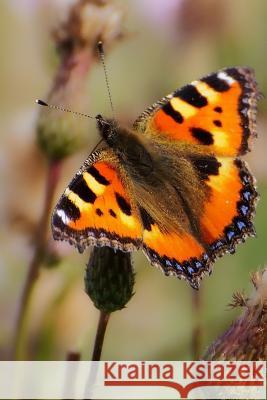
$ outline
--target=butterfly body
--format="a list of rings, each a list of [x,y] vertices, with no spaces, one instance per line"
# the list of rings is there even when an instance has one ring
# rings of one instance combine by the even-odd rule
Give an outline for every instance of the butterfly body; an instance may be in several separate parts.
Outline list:
[[[52,226],[55,239],[67,240],[82,252],[87,245],[108,246],[126,251],[142,248],[152,265],[160,267],[166,274],[186,278],[193,287],[198,287],[200,278],[208,272],[215,259],[226,252],[233,252],[237,243],[254,234],[252,222],[257,196],[253,177],[242,160],[237,157],[249,151],[249,138],[255,134],[255,107],[258,94],[252,70],[245,68],[229,68],[210,75],[180,89],[156,103],[142,114],[131,129],[120,126],[117,121],[97,116],[98,127],[105,144],[104,148],[89,156],[62,196],[53,214]]]
[[[129,129],[119,126],[115,120],[102,120],[98,125],[101,135],[106,142],[106,143],[117,156],[119,160],[133,177],[137,179],[147,176],[151,176],[153,172],[155,160],[152,155],[152,146],[150,146],[151,150],[149,150],[149,142],[144,140],[142,137]]]
[[[138,132],[126,128],[120,127],[116,121],[102,119],[99,125],[100,134],[104,139],[114,157],[118,157],[118,162],[124,171],[125,179],[132,182],[131,194],[137,201],[138,210],[142,210],[143,215],[148,215],[151,221],[155,221],[162,231],[169,232],[185,229],[190,230],[201,239],[198,230],[198,222],[206,195],[207,190],[199,179],[198,174],[194,169],[194,160],[206,162],[210,173],[218,173],[217,161],[214,157],[203,154],[199,145],[188,145],[168,139],[162,140],[156,136],[145,135],[141,136]],[[164,196],[159,195],[164,192]]]

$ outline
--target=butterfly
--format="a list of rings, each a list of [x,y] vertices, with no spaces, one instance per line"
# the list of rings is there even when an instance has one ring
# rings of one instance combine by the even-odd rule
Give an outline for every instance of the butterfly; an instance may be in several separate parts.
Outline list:
[[[96,116],[98,128],[105,145],[101,149],[93,152],[85,161],[61,197],[52,215],[52,229],[55,240],[66,240],[81,252],[88,246],[106,246],[128,252],[141,248],[151,264],[158,267],[166,274],[186,279],[193,288],[198,288],[203,275],[210,273],[212,265],[216,259],[226,253],[233,253],[238,243],[255,234],[252,221],[258,196],[255,187],[255,181],[246,164],[240,157],[249,151],[250,139],[256,135],[256,105],[259,94],[253,70],[246,67],[224,68],[193,82],[168,95],[145,110],[135,122],[131,130],[122,126],[115,120]]]

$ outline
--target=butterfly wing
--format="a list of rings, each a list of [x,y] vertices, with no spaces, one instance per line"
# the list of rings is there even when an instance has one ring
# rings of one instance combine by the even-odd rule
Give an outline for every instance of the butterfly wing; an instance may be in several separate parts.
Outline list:
[[[78,172],[56,206],[52,219],[53,234],[55,239],[66,240],[73,244],[82,252],[87,245],[107,246],[129,251],[142,246],[145,253],[153,265],[157,265],[167,274],[186,278],[193,287],[197,288],[203,274],[210,271],[210,266],[217,257],[227,252],[233,252],[236,244],[254,233],[251,220],[254,212],[257,195],[253,178],[243,161],[235,157],[249,151],[249,138],[255,135],[255,111],[258,94],[253,72],[246,68],[230,68],[211,75],[184,87],[163,99],[144,112],[135,123],[135,129],[149,136],[153,142],[163,138],[167,147],[174,143],[187,144],[181,146],[197,177],[199,188],[203,187],[206,199],[198,208],[192,205],[184,193],[179,193],[184,211],[191,223],[192,228],[176,230],[163,230],[151,217],[147,212],[138,207],[138,199],[132,195],[131,185],[118,160],[110,150],[93,153]],[[195,189],[189,185],[188,173],[184,171],[185,188],[188,194]]]
[[[143,240],[144,250],[151,263],[158,266],[166,273],[186,278],[193,287],[198,287],[200,279],[205,272],[210,272],[211,266],[215,259],[227,252],[234,252],[237,243],[254,234],[252,219],[254,214],[257,197],[254,179],[244,162],[235,157],[246,153],[249,149],[249,139],[256,134],[255,124],[256,104],[259,95],[253,71],[247,68],[228,68],[211,74],[176,91],[146,110],[133,125],[135,129],[150,137],[154,142],[166,139],[170,146],[181,144],[185,149],[198,177],[200,188],[204,187],[205,199],[203,204],[195,206],[191,202],[184,201],[185,211],[190,219],[195,207],[194,219],[197,223],[198,237],[191,232],[162,232],[156,224],[150,224],[144,231]],[[192,186],[188,185],[189,190],[197,190]],[[184,180],[189,179],[185,170]]]
[[[134,202],[126,188],[127,186],[126,179],[115,155],[109,150],[102,150],[92,154],[85,162],[61,197],[52,215],[52,229],[54,238],[58,240],[66,240],[77,247],[81,253],[88,245],[107,246],[126,251],[131,251],[140,246],[142,234],[142,227],[139,214]]]
[[[149,134],[163,136],[169,139],[182,141],[203,146],[207,152],[211,152],[217,155],[226,156],[235,156],[245,154],[249,149],[249,140],[251,136],[255,136],[255,122],[256,102],[259,96],[253,70],[239,67],[241,68],[227,68],[198,80],[175,91],[150,107],[135,121],[134,128],[138,131]]]
[[[211,254],[218,255],[222,254],[226,248],[229,252],[234,252],[235,244],[244,240],[246,236],[254,236],[255,232],[253,227],[252,220],[254,216],[256,203],[258,196],[255,187],[255,181],[245,162],[239,159],[217,158],[219,165],[217,175],[210,176],[205,182],[210,189],[210,194],[205,203],[203,213],[201,217],[201,232],[205,242],[209,244],[210,248]]]
[[[208,257],[205,249],[191,233],[185,231],[177,232],[162,232],[156,223],[153,223],[145,227],[143,237],[143,251],[151,263],[153,265],[160,268],[166,275],[173,275],[181,278],[185,278],[193,288],[198,288],[200,279],[207,268]]]
[[[252,220],[254,214],[257,197],[254,180],[245,163],[239,159],[224,158],[214,159],[194,157],[194,166],[198,172],[202,185],[207,187],[207,194],[202,208],[198,210],[197,217],[199,233],[196,237],[192,231],[168,232],[161,231],[158,225],[150,218],[142,216],[144,228],[143,241],[143,250],[152,264],[161,268],[166,275],[174,275],[188,280],[192,287],[198,288],[200,280],[205,273],[210,272],[213,262],[219,257],[228,252],[233,253],[238,243],[243,241],[246,237],[255,235]]]

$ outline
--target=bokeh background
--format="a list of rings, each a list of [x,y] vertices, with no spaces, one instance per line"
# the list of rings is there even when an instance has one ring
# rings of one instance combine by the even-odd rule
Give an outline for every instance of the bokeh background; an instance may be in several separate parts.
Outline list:
[[[0,202],[0,359],[8,359],[22,290],[33,253],[34,234],[43,206],[46,160],[36,144],[36,123],[39,111],[34,98],[47,98],[58,62],[50,32],[66,17],[69,5],[74,1],[52,0],[0,0],[0,46],[1,50],[0,77],[0,137],[1,141],[0,156],[1,189]],[[262,92],[267,93],[266,53],[267,49],[267,8],[265,0],[134,0],[114,1],[123,11],[124,37],[107,53],[106,60],[117,117],[131,123],[146,107],[176,88],[205,74],[226,66],[247,65],[254,68]],[[192,306],[192,290],[185,282],[165,277],[157,270],[151,267],[141,253],[135,253],[134,260],[136,275],[135,294],[125,309],[113,314],[109,324],[103,351],[103,359],[126,359],[171,360],[192,358],[192,332],[194,324],[194,314]],[[44,264],[32,295],[27,321],[24,357],[37,360],[64,360],[69,351],[81,352],[82,359],[90,359],[99,314],[84,291],[84,271],[89,252],[80,255],[67,244],[52,244],[60,257],[60,262]],[[257,208],[256,221],[257,238],[247,240],[245,244],[239,245],[235,255],[227,256],[217,262],[212,276],[204,280],[201,287],[201,308],[199,312],[202,328],[201,353],[220,334],[227,329],[240,311],[226,308],[235,291],[250,292],[249,274],[263,267],[267,260],[267,168],[266,164],[267,144],[267,103],[263,100],[259,103],[258,124],[258,139],[254,142],[253,152],[246,157],[257,180],[261,198]],[[88,75],[85,89],[88,94],[88,105],[76,105],[76,110],[93,114],[111,115],[101,65],[95,64]],[[94,121],[85,120],[87,136],[81,149],[65,160],[54,204],[78,168],[97,142],[97,134]]]

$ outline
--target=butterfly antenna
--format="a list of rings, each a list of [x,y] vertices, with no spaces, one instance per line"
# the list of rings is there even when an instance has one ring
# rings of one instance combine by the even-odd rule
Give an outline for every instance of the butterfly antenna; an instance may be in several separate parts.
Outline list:
[[[74,111],[71,110],[57,105],[53,105],[49,104],[42,100],[38,99],[37,98],[36,103],[42,106],[44,106],[49,108],[71,113],[76,115],[85,117],[93,119],[99,119],[99,118],[91,116],[92,115],[85,114],[80,112]]]
[[[106,85],[108,93],[110,104],[113,116],[114,119],[114,108],[111,95],[110,87],[108,77],[107,70],[105,62],[105,57],[103,45],[102,41],[99,41],[97,45],[98,52],[99,54],[100,60],[102,64],[105,76]]]

